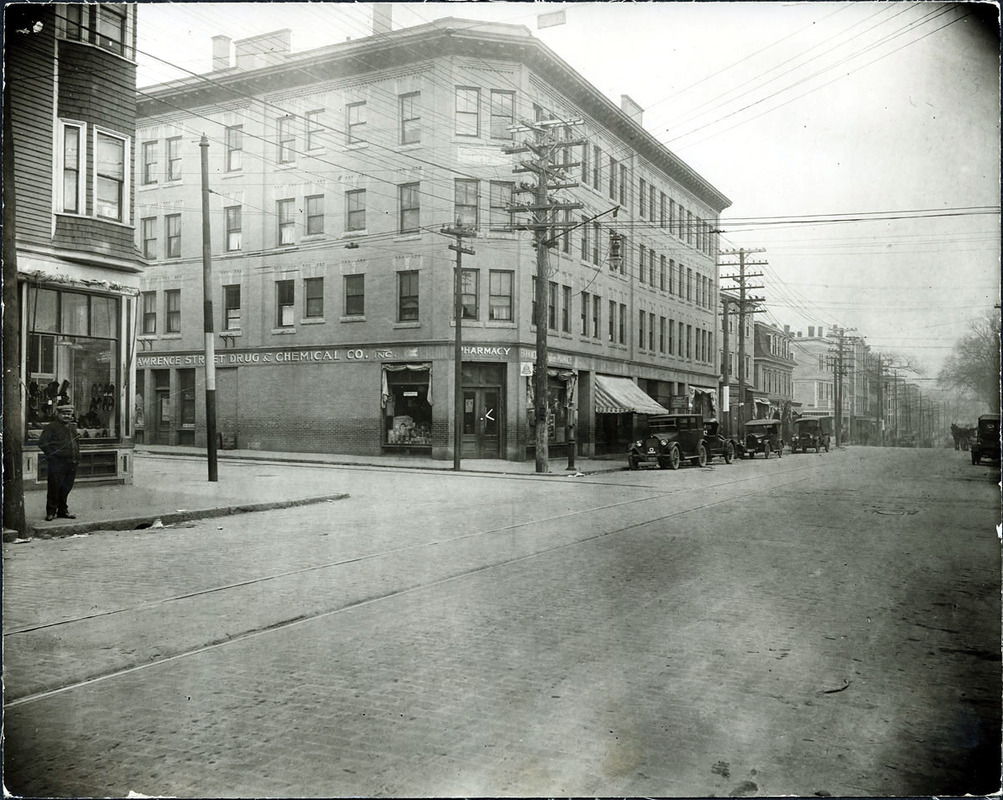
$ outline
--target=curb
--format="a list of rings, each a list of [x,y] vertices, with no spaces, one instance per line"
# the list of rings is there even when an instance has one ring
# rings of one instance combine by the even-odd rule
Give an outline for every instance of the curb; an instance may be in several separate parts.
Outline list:
[[[65,537],[99,531],[138,530],[142,524],[148,526],[152,520],[159,519],[165,526],[171,524],[199,519],[209,519],[240,514],[302,506],[346,499],[350,495],[342,493],[294,500],[244,504],[189,510],[97,521],[58,523],[46,523],[42,526],[29,524],[27,534],[31,538],[48,539]]]

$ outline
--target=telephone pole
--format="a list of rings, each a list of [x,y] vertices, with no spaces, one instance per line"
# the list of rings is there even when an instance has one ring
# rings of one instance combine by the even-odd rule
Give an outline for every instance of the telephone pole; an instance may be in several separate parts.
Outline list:
[[[844,444],[842,437],[843,405],[843,398],[845,390],[844,378],[848,372],[846,361],[846,350],[847,344],[851,337],[847,337],[847,328],[836,328],[829,334],[836,337],[835,357],[830,359],[834,371],[835,417],[835,430],[836,448]]]
[[[454,422],[453,469],[459,472],[461,465],[463,407],[462,376],[462,258],[463,254],[476,255],[474,250],[463,246],[462,238],[476,236],[476,231],[462,225],[458,219],[455,226],[444,226],[440,231],[445,235],[456,237],[456,243],[447,247],[457,253],[454,270],[454,317],[455,325],[454,348]]]
[[[738,345],[738,369],[739,387],[737,433],[743,433],[747,415],[745,410],[746,394],[746,385],[749,378],[746,368],[746,318],[748,314],[763,313],[764,310],[757,307],[765,298],[758,296],[751,296],[746,293],[751,290],[764,288],[762,284],[751,285],[747,283],[748,279],[764,276],[762,272],[746,272],[747,267],[759,267],[768,265],[767,261],[746,261],[749,254],[766,252],[764,248],[752,249],[741,248],[737,250],[721,251],[721,256],[738,256],[738,263],[726,262],[718,266],[738,267],[738,274],[720,277],[738,282],[738,299],[730,298],[731,302],[736,302],[739,314]]]
[[[213,307],[212,299],[212,266],[209,201],[208,156],[209,141],[204,133],[200,141],[201,163],[202,239],[204,341],[206,422],[208,477],[208,482],[218,482],[216,422],[216,398]]]
[[[558,240],[551,232],[559,228],[570,227],[570,223],[557,222],[555,216],[558,211],[581,209],[584,204],[559,202],[551,197],[550,192],[580,185],[568,177],[565,171],[580,164],[554,158],[556,151],[585,144],[584,140],[557,140],[554,135],[554,129],[580,125],[582,120],[540,120],[532,122],[523,120],[520,125],[512,127],[513,132],[534,134],[534,140],[525,139],[520,145],[502,148],[506,154],[531,153],[535,158],[520,161],[520,165],[513,170],[517,173],[533,173],[536,177],[536,185],[526,185],[521,191],[533,192],[533,203],[510,206],[510,213],[532,213],[532,221],[513,226],[517,230],[529,230],[533,232],[536,252],[536,288],[535,295],[536,317],[536,357],[534,377],[534,398],[536,473],[549,472],[548,389],[548,321],[546,317],[549,288],[549,248],[555,246]]]

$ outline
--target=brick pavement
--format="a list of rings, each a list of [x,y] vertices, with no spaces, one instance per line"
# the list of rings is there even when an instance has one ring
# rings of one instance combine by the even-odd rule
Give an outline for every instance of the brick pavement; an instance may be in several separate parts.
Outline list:
[[[660,520],[355,607],[8,711],[8,741],[32,766],[9,774],[17,787],[116,795],[135,790],[184,796],[651,795],[795,794],[876,795],[956,793],[972,770],[967,759],[988,736],[985,705],[999,701],[999,552],[984,523],[999,515],[993,487],[964,482],[972,472],[944,470],[953,497],[918,482],[929,464],[894,452],[874,463],[847,464],[863,474],[850,484],[848,470],[829,476],[827,485],[792,483],[763,498],[778,516],[751,520],[740,501]],[[646,502],[647,509],[609,503],[610,531],[680,501],[671,496]],[[552,522],[535,534],[561,538],[561,493],[546,499]],[[438,547],[442,561],[472,557],[469,539]],[[590,488],[595,498],[625,491],[613,486]],[[96,709],[121,708],[95,725]],[[404,559],[384,573],[415,568]]]

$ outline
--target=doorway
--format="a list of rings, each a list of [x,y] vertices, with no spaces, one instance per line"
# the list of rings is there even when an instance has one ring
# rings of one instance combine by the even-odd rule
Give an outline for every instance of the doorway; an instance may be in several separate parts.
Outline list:
[[[477,387],[463,389],[463,415],[461,456],[467,458],[490,459],[500,457],[500,421],[503,417],[500,405],[501,392],[499,387]]]

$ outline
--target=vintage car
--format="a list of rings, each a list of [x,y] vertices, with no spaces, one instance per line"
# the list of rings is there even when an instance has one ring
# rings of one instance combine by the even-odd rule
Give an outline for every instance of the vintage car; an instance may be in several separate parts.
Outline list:
[[[757,453],[763,453],[767,460],[772,452],[776,452],[782,458],[784,442],[781,438],[781,420],[752,420],[745,423],[745,438],[742,453],[743,457],[754,458]]]
[[[706,466],[708,455],[704,441],[704,425],[702,416],[698,414],[676,414],[649,416],[648,425],[649,432],[647,436],[632,443],[628,449],[628,465],[631,470],[635,470],[645,463],[656,464],[663,469],[678,469],[682,461],[686,460],[701,466]]]
[[[983,459],[1000,464],[1001,456],[1000,427],[1000,415],[981,415],[978,420],[977,431],[970,444],[970,450],[973,465],[978,465]]]
[[[790,443],[791,453],[806,452],[812,448],[817,454],[823,448],[827,453],[830,448],[830,436],[823,430],[820,420],[816,418],[802,418],[795,421],[794,426],[794,435]]]
[[[709,461],[719,456],[728,464],[732,463],[736,451],[735,442],[720,433],[720,423],[716,420],[705,420],[704,425],[704,443]]]

